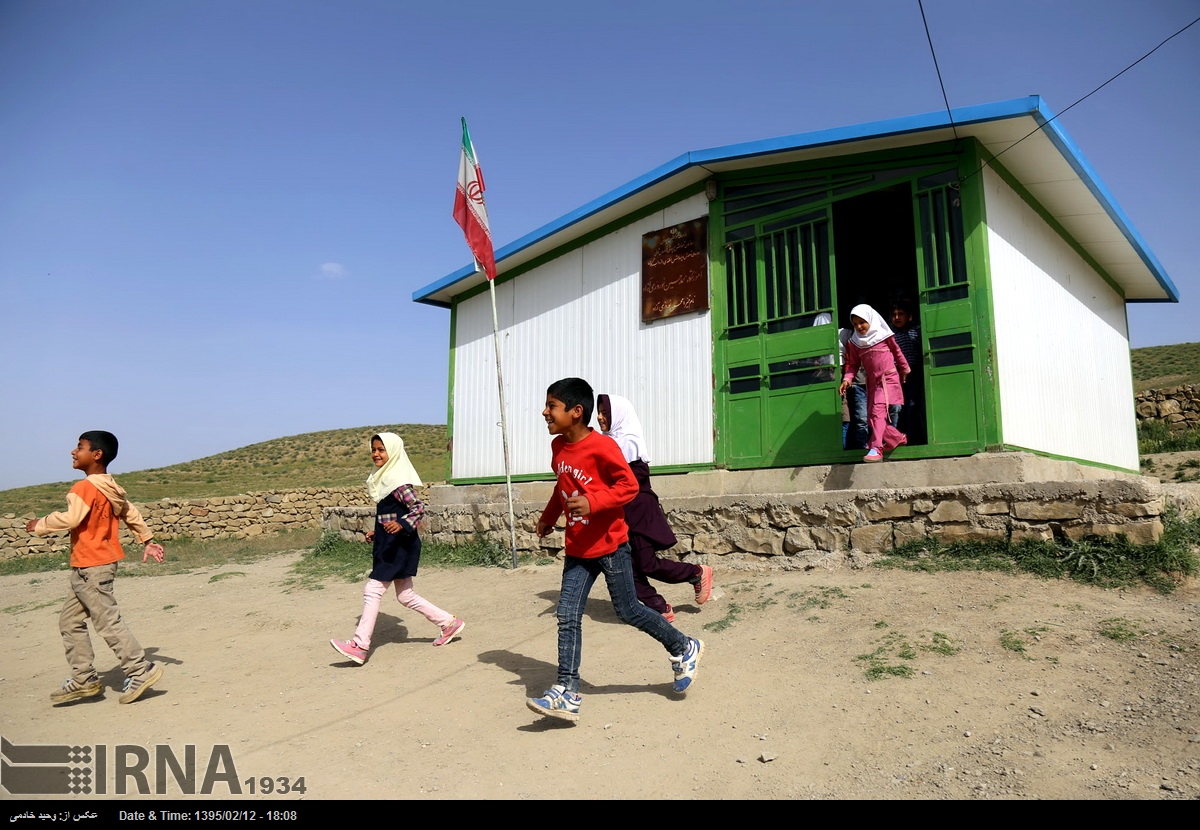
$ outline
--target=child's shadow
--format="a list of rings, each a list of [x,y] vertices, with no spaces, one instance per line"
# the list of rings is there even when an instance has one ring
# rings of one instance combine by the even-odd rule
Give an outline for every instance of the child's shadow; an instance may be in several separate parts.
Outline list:
[[[380,646],[386,644],[397,644],[409,641],[407,627],[396,617],[381,613],[378,617],[375,631],[372,637],[371,653],[372,653]],[[356,667],[360,664],[345,658],[335,659],[331,665],[347,667]]]
[[[125,689],[126,677],[120,665],[118,665],[99,675],[104,686],[106,695],[109,690],[114,690],[120,694],[124,694]],[[182,660],[160,654],[156,647],[149,647],[144,649],[146,659],[150,662],[164,666],[171,665],[183,665]],[[152,685],[139,696],[138,701],[143,701],[159,696],[165,695],[167,691]],[[99,695],[94,698],[86,699],[80,702],[103,699],[104,695]],[[167,679],[165,671],[163,680]]]
[[[594,586],[584,610],[584,618],[606,624],[623,624],[615,612],[614,607],[610,599],[597,597]],[[537,596],[544,599],[549,603],[548,607],[539,613],[539,617],[545,616],[556,617],[560,592],[556,590],[541,591]]]
[[[480,653],[478,657],[481,662],[490,663],[516,676],[507,684],[522,687],[526,699],[539,695],[557,681],[557,665],[510,650],[499,649]],[[580,691],[581,695],[603,695],[629,693],[652,693],[673,700],[668,682],[661,685],[612,684],[603,686],[596,686],[581,678]],[[542,718],[533,723],[517,728],[521,731],[544,731],[549,728],[571,726],[570,722],[548,718]],[[635,634],[637,629],[630,629]]]
[[[376,631],[372,638],[373,647],[384,644],[396,644],[410,641],[408,629],[399,618],[381,613],[377,621]]]

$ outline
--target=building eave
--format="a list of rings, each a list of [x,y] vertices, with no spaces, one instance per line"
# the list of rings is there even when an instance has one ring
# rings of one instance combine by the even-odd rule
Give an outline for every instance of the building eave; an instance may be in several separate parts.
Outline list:
[[[812,132],[687,152],[496,250],[497,271],[501,274],[716,174],[952,140],[956,137],[975,137],[1061,225],[1120,286],[1128,302],[1178,302],[1178,290],[1085,158],[1038,96],[1024,98]],[[413,301],[446,307],[454,297],[486,281],[472,263],[414,292]]]

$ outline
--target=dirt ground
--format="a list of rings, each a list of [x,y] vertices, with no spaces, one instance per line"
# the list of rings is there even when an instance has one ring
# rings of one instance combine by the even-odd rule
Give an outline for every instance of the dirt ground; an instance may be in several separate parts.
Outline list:
[[[1162,453],[1141,456],[1141,470],[1144,475],[1155,477],[1166,483],[1181,482],[1186,483],[1200,481],[1200,451],[1181,451],[1183,452]]]
[[[536,717],[523,703],[555,680],[557,568],[424,570],[417,590],[468,622],[463,639],[432,649],[433,626],[387,599],[367,665],[349,664],[329,647],[328,638],[350,636],[359,610],[361,585],[327,582],[324,591],[287,590],[283,585],[296,554],[167,578],[118,578],[117,594],[132,629],[167,674],[135,705],[118,705],[121,674],[110,651],[97,642],[98,667],[109,690],[104,697],[52,708],[47,696],[67,675],[56,618],[66,587],[65,574],[0,577],[2,736],[12,744],[108,745],[168,745],[179,758],[194,743],[202,771],[214,745],[228,744],[245,800],[250,779],[304,779],[304,793],[256,795],[259,800],[365,798],[510,799],[716,798],[1023,799],[1194,799],[1200,796],[1199,585],[1163,597],[1147,590],[1107,591],[1061,582],[975,572],[919,574],[877,569],[779,573],[715,569],[721,596],[698,608],[688,586],[664,586],[681,629],[707,642],[695,687],[681,700],[670,691],[671,668],[660,645],[616,620],[603,584],[594,590],[584,622],[583,715],[576,725]],[[911,667],[912,675],[867,678],[870,667]],[[210,797],[230,799],[230,785],[218,780]],[[107,798],[118,797],[110,759]],[[168,774],[166,797],[182,797]]]

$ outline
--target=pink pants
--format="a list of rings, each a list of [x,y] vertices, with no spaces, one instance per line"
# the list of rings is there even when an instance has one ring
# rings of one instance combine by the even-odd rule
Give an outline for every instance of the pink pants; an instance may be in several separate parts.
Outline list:
[[[885,382],[874,387],[868,383],[867,394],[867,415],[869,427],[869,448],[877,449],[888,452],[905,443],[907,437],[893,426],[889,419],[889,403],[903,403],[903,395],[892,395]]]
[[[382,597],[390,584],[395,584],[396,598],[403,606],[421,614],[442,630],[454,619],[452,615],[432,604],[413,591],[413,578],[398,579],[392,583],[369,579],[363,590],[364,601],[362,614],[354,635],[354,642],[363,649],[369,649],[372,635],[376,622]]]

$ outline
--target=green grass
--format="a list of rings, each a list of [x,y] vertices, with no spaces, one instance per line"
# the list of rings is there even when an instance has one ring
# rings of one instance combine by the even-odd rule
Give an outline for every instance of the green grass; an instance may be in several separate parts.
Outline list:
[[[1131,350],[1131,364],[1134,382],[1134,392],[1179,385],[1200,384],[1200,342],[1148,347]]]
[[[163,563],[141,562],[140,548],[135,546],[126,550],[126,559],[121,561],[120,576],[164,576],[220,567],[229,564],[248,564],[283,552],[310,548],[320,538],[320,531],[311,528],[241,539],[232,538],[200,540],[185,537],[165,542],[165,558]],[[30,555],[0,561],[0,576],[66,570],[68,566],[67,553],[60,554]]]
[[[910,677],[915,675],[915,669],[907,662],[896,661],[912,661],[918,654],[905,635],[897,632],[887,633],[879,642],[875,650],[870,653],[858,655],[855,660],[866,663],[865,673],[868,680],[873,681],[890,677]],[[876,628],[887,627],[887,622],[879,621],[875,623]]]
[[[1176,431],[1169,429],[1168,425],[1158,421],[1145,420],[1139,422],[1137,429],[1139,455],[1200,450],[1200,429],[1180,430]],[[1147,472],[1154,472],[1148,468]]]
[[[1026,638],[1033,640],[1040,640],[1042,634],[1051,630],[1046,626],[1030,626],[1018,632],[1002,629],[999,640],[1001,646],[1005,649],[1019,654],[1029,660],[1034,659],[1026,653],[1029,643]]]
[[[876,562],[875,566],[932,572],[963,570],[988,570],[1031,573],[1046,578],[1068,578],[1086,584],[1109,588],[1144,583],[1164,593],[1172,592],[1184,578],[1200,572],[1200,516],[1184,520],[1172,512],[1165,517],[1163,537],[1154,544],[1134,545],[1125,536],[1071,540],[1004,542],[960,542],[944,546],[934,537],[911,541]]]
[[[371,567],[372,556],[370,544],[343,540],[339,535],[311,528],[241,539],[177,539],[165,543],[166,556],[163,563],[142,563],[131,549],[121,564],[121,576],[159,576],[213,569],[232,564],[248,564],[285,552],[301,551],[289,585],[319,590],[323,581],[330,578],[353,582],[365,578]],[[480,537],[469,543],[456,546],[427,542],[422,546],[421,565],[436,567],[511,567],[511,552],[499,543]],[[67,558],[65,554],[33,555],[0,561],[0,576],[67,570]],[[243,571],[226,571],[210,576],[210,582],[246,575]],[[525,561],[543,565],[552,560],[540,557],[527,557]]]
[[[725,631],[737,622],[743,611],[742,606],[735,602],[728,602],[726,614],[723,618],[705,624],[703,628],[708,631],[717,632]]]
[[[176,465],[124,473],[119,458],[112,471],[135,502],[146,503],[164,498],[181,499],[221,497],[268,490],[287,490],[320,487],[362,486],[373,468],[369,456],[369,438],[378,432],[393,431],[405,438],[406,451],[424,482],[436,482],[445,479],[447,434],[445,425],[411,425],[371,426],[311,433],[271,440]],[[30,513],[41,515],[65,508],[66,494],[74,480],[0,491],[0,515],[11,513],[20,516]],[[69,458],[64,449],[64,474],[70,473]]]
[[[14,614],[24,613],[34,611],[53,606],[59,606],[63,603],[61,599],[54,599],[35,603],[23,603],[3,608],[3,613]]]
[[[429,542],[423,543],[421,557],[422,563],[437,567],[461,568],[466,567],[483,567],[510,568],[512,564],[512,551],[500,542],[478,535],[473,541],[456,545]],[[528,562],[537,562],[544,561],[545,557],[533,557],[526,555],[523,559]]]
[[[837,587],[815,586],[814,589],[788,593],[786,607],[801,612],[813,609],[827,609],[831,607],[834,600],[850,598],[848,594],[842,589]]]
[[[338,533],[326,533],[292,566],[293,575],[287,582],[288,587],[309,590],[322,590],[326,580],[353,582],[365,579],[372,567],[372,546],[366,542],[345,540]],[[506,568],[511,566],[511,552],[497,542],[478,536],[474,541],[456,546],[429,542],[423,543],[421,553],[421,566],[442,567],[491,567]]]
[[[1000,645],[1005,649],[1021,655],[1029,659],[1027,653],[1027,644],[1023,638],[1016,632],[1005,629],[1000,633]]]
[[[1146,633],[1145,630],[1126,619],[1118,617],[1102,620],[1099,630],[1100,635],[1118,642],[1126,642],[1134,640]]]
[[[952,656],[958,653],[961,649],[956,645],[951,637],[941,632],[933,632],[931,636],[931,642],[927,644],[922,644],[921,648],[927,651],[945,656]]]
[[[0,560],[0,576],[5,576],[32,573],[41,573],[67,569],[68,565],[67,555],[63,554],[33,554]]]

